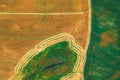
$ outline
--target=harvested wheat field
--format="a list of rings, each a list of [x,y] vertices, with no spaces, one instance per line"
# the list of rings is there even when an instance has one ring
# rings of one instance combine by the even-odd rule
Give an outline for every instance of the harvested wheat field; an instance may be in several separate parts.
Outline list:
[[[0,0],[0,52],[0,80],[8,80],[13,74],[14,76],[14,70],[16,66],[19,61],[26,53],[28,51],[31,49],[40,42],[45,39],[52,36],[62,33],[67,33],[71,35],[75,38],[76,43],[80,45],[84,50],[86,50],[88,45],[89,40],[90,24],[90,19],[89,14],[90,16],[89,8],[90,10],[89,2],[86,0],[47,0],[49,1],[41,0],[16,0]],[[64,66],[65,70],[67,67],[68,66]],[[63,70],[62,67],[61,70]],[[52,74],[51,71],[50,74]]]

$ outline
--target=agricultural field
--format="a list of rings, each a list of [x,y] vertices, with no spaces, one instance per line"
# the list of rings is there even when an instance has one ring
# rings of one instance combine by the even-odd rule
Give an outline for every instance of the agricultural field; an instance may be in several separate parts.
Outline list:
[[[16,66],[19,61],[26,53],[28,51],[34,47],[36,45],[43,40],[51,36],[61,33],[67,33],[72,35],[73,36],[74,36],[76,42],[84,49],[86,49],[87,44],[87,40],[89,28],[89,12],[88,1],[84,0],[47,0],[49,1],[41,0],[16,0],[0,0],[0,52],[0,76],[0,80],[7,80],[14,74],[14,70]],[[68,15],[67,14],[63,15],[58,15],[60,14],[54,15],[12,15],[7,13],[11,13],[56,13],[67,13],[69,12],[73,13],[76,12],[83,12],[82,14]],[[8,14],[3,14],[6,13]]]

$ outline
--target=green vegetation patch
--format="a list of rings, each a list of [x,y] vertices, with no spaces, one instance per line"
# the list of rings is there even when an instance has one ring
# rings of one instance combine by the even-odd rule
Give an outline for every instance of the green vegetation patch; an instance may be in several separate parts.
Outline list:
[[[47,47],[44,51],[40,52],[39,54],[34,57],[33,58],[25,67],[22,71],[22,72],[24,76],[22,79],[23,80],[59,80],[62,76],[66,76],[65,75],[70,73],[74,67],[74,65],[76,61],[77,56],[75,52],[68,47],[69,46],[68,42],[63,41],[65,42],[60,42],[51,46]]]
[[[87,58],[85,70],[85,80],[120,80],[120,0],[115,0],[117,1],[111,0],[91,0],[92,6],[92,25],[91,38],[89,47],[87,55]]]

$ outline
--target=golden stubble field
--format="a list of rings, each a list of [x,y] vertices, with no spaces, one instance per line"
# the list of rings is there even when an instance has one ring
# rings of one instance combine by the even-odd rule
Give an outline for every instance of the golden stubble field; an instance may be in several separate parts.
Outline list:
[[[74,36],[76,40],[76,42],[82,46],[85,49],[87,42],[87,37],[89,26],[89,12],[88,1],[86,0],[47,0],[49,1],[41,0],[16,0],[0,0],[0,10],[1,14],[3,12],[22,13],[20,12],[27,13],[55,13],[78,12],[87,12],[83,14],[71,15],[38,15],[40,16],[32,15],[4,15],[0,14],[0,80],[8,80],[14,73],[14,69],[20,59],[24,56],[26,52],[32,48],[42,40],[49,37],[63,32],[68,33]]]

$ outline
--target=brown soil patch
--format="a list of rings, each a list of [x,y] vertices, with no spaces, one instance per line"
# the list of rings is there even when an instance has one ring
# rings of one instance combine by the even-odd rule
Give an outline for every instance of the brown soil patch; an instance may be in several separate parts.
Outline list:
[[[100,43],[101,46],[106,46],[113,42],[116,42],[116,38],[114,38],[116,35],[117,34],[111,31],[105,31],[107,32],[103,32],[101,35],[102,41]]]

